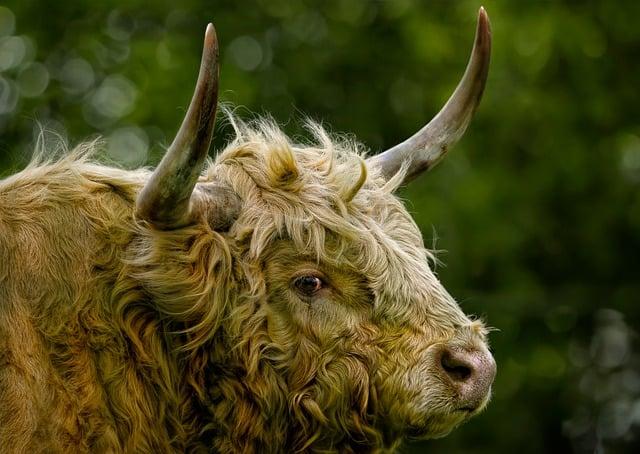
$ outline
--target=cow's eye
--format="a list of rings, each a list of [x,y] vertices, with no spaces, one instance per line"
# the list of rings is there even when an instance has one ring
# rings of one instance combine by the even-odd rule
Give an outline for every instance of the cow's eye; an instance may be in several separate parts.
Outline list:
[[[298,277],[294,281],[294,285],[297,291],[306,296],[312,296],[322,289],[325,285],[324,281],[320,278],[316,276],[310,275],[306,275]]]

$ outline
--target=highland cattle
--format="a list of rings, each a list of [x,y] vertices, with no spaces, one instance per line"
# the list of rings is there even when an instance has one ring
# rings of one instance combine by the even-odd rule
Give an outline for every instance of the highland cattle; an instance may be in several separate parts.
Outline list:
[[[366,158],[357,144],[332,138],[318,124],[309,124],[316,142],[296,145],[270,121],[243,122],[230,116],[237,135],[211,162],[207,159],[217,107],[218,77],[218,42],[212,25],[207,26],[202,62],[194,95],[178,134],[156,169],[127,171],[95,163],[93,144],[83,144],[60,158],[48,159],[45,151],[23,170],[0,181],[0,444],[3,452],[243,452],[365,452],[396,449],[403,439],[441,437],[482,410],[489,399],[496,366],[488,348],[484,323],[468,318],[436,278],[418,227],[393,191],[437,163],[464,132],[481,98],[489,68],[490,33],[487,15],[481,8],[470,62],[455,92],[435,118],[408,140],[382,153]]]

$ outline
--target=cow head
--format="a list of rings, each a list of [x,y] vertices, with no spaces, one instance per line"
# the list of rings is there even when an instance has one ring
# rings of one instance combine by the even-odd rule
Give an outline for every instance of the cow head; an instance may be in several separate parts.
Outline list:
[[[191,327],[195,347],[210,349],[212,412],[213,425],[241,438],[286,445],[293,449],[339,449],[349,445],[390,446],[403,437],[426,438],[443,436],[459,424],[481,411],[488,401],[496,367],[487,347],[483,323],[467,318],[428,266],[432,256],[425,248],[418,228],[394,192],[400,185],[436,164],[464,131],[481,98],[488,71],[491,35],[486,13],[481,8],[473,51],[466,72],[451,98],[431,122],[406,141],[365,161],[356,144],[333,140],[317,125],[310,126],[317,139],[314,144],[293,145],[276,126],[264,121],[249,126],[232,118],[238,135],[202,174],[214,124],[218,86],[217,43],[213,26],[207,28],[204,53],[195,94],[180,131],[162,161],[139,194],[135,216],[156,239],[165,234],[164,245],[179,232],[201,226],[207,237],[177,249],[204,270],[202,274],[178,271],[175,278],[197,283],[198,309],[187,308],[182,311],[201,314]],[[227,442],[218,442],[218,448],[238,448],[227,435]],[[165,313],[175,315],[179,293]],[[214,242],[219,250],[213,254],[206,242]],[[158,300],[170,297],[158,290]],[[168,259],[164,263],[175,264],[181,261]]]

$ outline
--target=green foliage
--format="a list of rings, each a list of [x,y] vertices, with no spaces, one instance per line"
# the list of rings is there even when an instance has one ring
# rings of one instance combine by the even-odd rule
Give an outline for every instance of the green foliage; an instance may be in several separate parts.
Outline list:
[[[638,99],[640,2],[596,0],[583,2],[485,1],[492,22],[494,46],[490,76],[484,100],[465,138],[443,164],[402,193],[427,239],[444,250],[439,276],[467,312],[478,314],[500,330],[490,336],[499,367],[494,400],[484,414],[443,440],[411,444],[406,452],[592,452],[597,445],[609,452],[627,452],[640,431],[640,357],[633,345],[640,318],[640,114]],[[205,24],[214,21],[221,43],[222,97],[242,115],[271,113],[291,135],[301,135],[300,121],[306,113],[338,130],[353,133],[375,153],[413,133],[438,110],[459,79],[470,51],[478,1],[365,0],[221,2],[186,0],[177,3],[140,1],[56,2],[12,1],[0,7],[0,175],[15,170],[27,161],[34,143],[37,122],[75,142],[97,133],[105,136],[107,154],[129,167],[156,162],[178,126],[195,80]],[[217,126],[216,148],[231,134],[227,124]]]

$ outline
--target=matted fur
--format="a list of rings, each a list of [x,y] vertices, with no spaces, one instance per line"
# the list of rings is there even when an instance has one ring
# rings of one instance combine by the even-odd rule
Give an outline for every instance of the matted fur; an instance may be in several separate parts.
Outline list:
[[[227,233],[211,229],[205,211],[195,224],[172,231],[159,231],[133,219],[134,199],[150,174],[148,170],[125,171],[93,163],[95,143],[83,145],[54,161],[37,160],[21,172],[0,182],[0,446],[19,452],[355,452],[394,449],[405,436],[442,436],[467,417],[451,412],[451,391],[432,372],[426,351],[443,341],[478,346],[486,344],[483,325],[466,318],[429,269],[430,253],[424,248],[419,230],[393,192],[403,176],[384,182],[375,169],[365,169],[358,144],[332,139],[320,126],[309,123],[317,142],[295,146],[272,122],[259,121],[249,126],[231,118],[238,136],[207,167],[201,180],[230,188],[242,199],[242,213]],[[324,273],[334,289],[321,300],[306,301],[296,297],[289,284],[297,271],[310,268]]]

